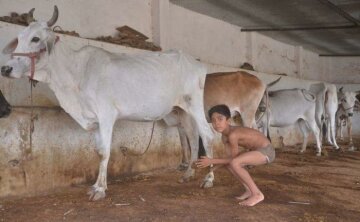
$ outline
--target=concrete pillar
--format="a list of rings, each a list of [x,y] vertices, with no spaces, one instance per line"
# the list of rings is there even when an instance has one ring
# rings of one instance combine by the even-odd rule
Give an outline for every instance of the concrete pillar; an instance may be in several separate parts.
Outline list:
[[[152,0],[152,4],[151,8],[152,12],[152,24],[153,42],[157,45],[158,45],[164,50],[168,49],[168,37],[169,5],[169,0]]]
[[[256,70],[257,63],[256,58],[256,44],[255,46],[256,40],[256,34],[252,32],[247,32],[245,33],[246,37],[246,52],[245,57],[247,62],[251,64],[254,68]]]

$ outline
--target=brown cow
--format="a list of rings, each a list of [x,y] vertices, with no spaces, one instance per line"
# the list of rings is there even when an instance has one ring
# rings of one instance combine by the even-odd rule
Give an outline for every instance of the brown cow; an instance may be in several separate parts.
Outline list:
[[[246,127],[257,128],[256,124],[255,115],[258,107],[267,87],[260,79],[255,76],[243,71],[238,71],[236,72],[225,72],[208,74],[206,77],[204,93],[204,109],[205,115],[208,115],[208,110],[212,107],[219,104],[224,104],[228,106],[233,117],[240,116],[242,125]],[[182,162],[179,168],[186,168],[188,165],[190,148],[187,137],[179,125],[179,135],[181,140],[182,150]],[[213,180],[213,169],[205,179],[206,182],[200,186],[205,187],[210,187],[213,185],[209,181]],[[268,85],[269,86],[274,84],[281,78]],[[212,154],[207,154],[203,153],[199,155],[210,155],[212,158]],[[209,116],[207,116],[208,121],[210,122]]]
[[[242,124],[243,126],[256,128],[255,113],[265,92],[266,86],[262,81],[255,76],[243,71],[239,71],[237,72],[229,72],[208,74],[205,81],[204,98],[204,109],[206,116],[209,109],[216,105],[223,104],[227,105],[230,109],[232,116],[240,115]]]

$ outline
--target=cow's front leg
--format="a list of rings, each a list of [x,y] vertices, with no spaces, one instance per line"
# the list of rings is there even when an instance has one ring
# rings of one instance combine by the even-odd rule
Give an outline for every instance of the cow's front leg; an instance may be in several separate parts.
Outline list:
[[[338,132],[339,138],[341,141],[344,141],[343,130],[343,125],[344,127],[343,123],[344,124],[343,120],[340,120],[340,122],[338,130],[339,134]]]
[[[308,121],[308,125],[311,130],[313,133],[315,137],[317,149],[316,150],[316,156],[321,156],[322,148],[321,150],[322,144],[320,138],[320,131],[315,121],[315,120],[313,121]]]
[[[99,129],[95,136],[96,142],[96,150],[100,157],[101,158],[99,167],[99,171],[97,180],[88,193],[90,197],[88,199],[94,201],[102,199],[106,197],[105,191],[107,188],[107,168],[110,155],[111,141],[114,122],[109,121],[107,122],[99,122]]]
[[[346,120],[347,127],[349,139],[349,146],[348,150],[350,151],[354,151],[355,149],[352,138],[352,121],[350,117],[349,116]]]

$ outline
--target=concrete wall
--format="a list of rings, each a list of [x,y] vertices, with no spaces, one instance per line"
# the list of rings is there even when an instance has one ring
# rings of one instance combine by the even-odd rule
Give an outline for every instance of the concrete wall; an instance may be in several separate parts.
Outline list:
[[[323,57],[322,60],[324,64],[323,67],[324,67],[323,72],[319,79],[324,80],[328,78],[331,79],[331,82],[339,84],[359,84],[360,82],[360,61],[359,57]]]
[[[0,0],[0,15],[6,15],[13,11],[26,12],[35,7],[35,17],[41,20],[47,20],[51,15],[54,4],[58,5],[60,12],[58,23],[64,30],[75,30],[83,37],[95,37],[101,35],[114,35],[116,27],[126,25],[139,30],[164,49],[178,48],[198,58],[208,66],[209,73],[213,72],[238,70],[245,61],[255,66],[256,72],[251,72],[267,83],[277,78],[279,73],[288,74],[272,89],[291,88],[308,88],[310,84],[318,80],[325,80],[329,82],[341,80],[336,72],[338,66],[333,58],[321,58],[301,47],[288,45],[256,33],[241,33],[239,27],[188,10],[172,4],[165,0],[140,0],[124,1],[108,0],[104,1],[90,0],[67,1],[55,0],[20,0],[12,1]],[[0,137],[2,142],[0,146],[0,196],[27,194],[33,194],[59,186],[63,186],[96,179],[98,160],[94,150],[93,133],[85,131],[62,110],[35,108],[36,117],[32,148],[29,143],[29,108],[15,108],[13,114],[6,119],[0,119]],[[109,165],[109,175],[117,175],[145,171],[161,167],[176,167],[180,160],[180,145],[176,128],[166,127],[162,121],[157,122],[153,141],[148,153],[141,157],[124,156],[118,148],[125,145],[134,151],[143,149],[147,144],[151,127],[151,123],[140,123],[121,121],[115,128],[111,159]],[[27,79],[11,80],[0,77],[0,88],[13,106],[29,106],[30,89]],[[63,35],[59,35],[62,40],[71,46],[74,50],[88,44],[103,48],[112,52],[141,53],[141,50]],[[34,106],[57,107],[58,102],[53,93],[45,84],[39,83],[33,93]],[[0,50],[24,27],[0,22]],[[273,129],[272,134],[275,139],[282,136],[285,144],[295,144],[300,142],[299,132],[293,127],[285,129]],[[359,63],[355,60],[342,60],[343,81],[359,81],[357,71]],[[0,64],[4,64],[8,56],[0,54]]]
[[[82,129],[70,116],[60,109],[49,109],[35,108],[33,112],[36,117],[34,123],[35,130],[32,136],[32,144],[30,144],[30,108],[15,108],[8,118],[0,119],[0,197],[12,195],[34,195],[61,186],[65,186],[92,181],[97,177],[99,159],[95,151],[94,132],[88,132]],[[180,153],[179,140],[176,128],[165,127],[163,121],[155,122],[154,135],[150,146],[145,154],[141,155],[147,146],[151,136],[152,122],[141,122],[118,121],[114,130],[111,155],[108,167],[108,174],[110,178],[115,176],[147,171],[154,169],[176,166],[180,161]],[[123,154],[121,147],[128,147],[128,151]]]

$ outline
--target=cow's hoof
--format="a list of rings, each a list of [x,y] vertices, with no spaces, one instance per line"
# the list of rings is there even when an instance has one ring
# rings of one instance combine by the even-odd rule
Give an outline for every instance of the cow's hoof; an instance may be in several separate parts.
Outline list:
[[[178,170],[183,171],[187,169],[189,165],[188,163],[182,163],[178,166]]]
[[[355,151],[355,147],[354,146],[350,146],[348,149],[348,151]]]
[[[179,179],[178,182],[181,183],[186,183],[190,181],[191,177],[183,177]]]
[[[320,157],[321,156],[321,152],[318,152],[317,151],[316,156]]]
[[[89,195],[89,200],[91,201],[95,201],[99,200],[104,199],[106,195],[105,193],[105,189],[101,188],[97,187],[99,188],[92,187],[91,190],[89,190],[87,194]]]
[[[202,188],[209,188],[213,187],[213,181],[208,180],[204,180],[200,186]]]
[[[323,156],[327,157],[328,155],[328,154],[327,150],[323,150],[322,152]]]

